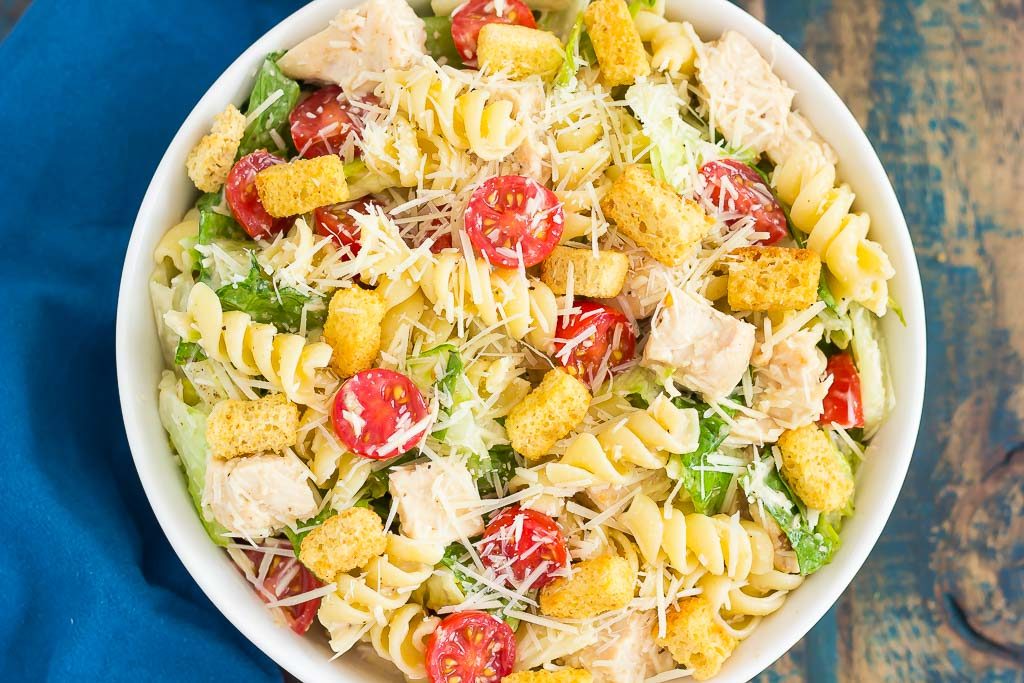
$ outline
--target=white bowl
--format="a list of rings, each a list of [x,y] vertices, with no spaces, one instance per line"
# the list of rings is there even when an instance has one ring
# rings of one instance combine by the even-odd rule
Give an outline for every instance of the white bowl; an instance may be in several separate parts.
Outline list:
[[[140,478],[160,524],[183,563],[213,603],[250,640],[293,675],[305,681],[381,681],[397,679],[396,672],[352,654],[329,663],[332,654],[324,641],[298,636],[279,626],[223,551],[210,542],[200,524],[157,415],[156,389],[163,364],[147,287],[153,266],[152,254],[160,236],[193,204],[197,193],[183,170],[187,153],[227,102],[242,103],[247,97],[255,71],[266,53],[293,45],[324,27],[340,7],[355,5],[359,0],[316,0],[288,17],[247,49],[209,89],[175,135],[157,169],[140,208],[128,248],[120,287],[116,333],[118,382],[127,435]],[[841,547],[832,563],[811,577],[733,653],[716,682],[746,681],[770,665],[800,639],[838,599],[872,549],[887,520],[898,495],[913,452],[923,400],[925,373],[925,326],[922,291],[912,244],[898,201],[877,156],[851,113],[823,78],[792,48],[757,20],[725,0],[667,0],[669,17],[689,19],[703,37],[714,37],[729,29],[738,30],[774,62],[776,72],[798,91],[797,105],[839,154],[839,173],[858,192],[859,208],[871,214],[873,236],[887,251],[898,273],[891,284],[892,294],[905,310],[906,328],[891,314],[883,323],[897,396],[897,407],[877,437],[859,475],[855,515],[843,526]]]

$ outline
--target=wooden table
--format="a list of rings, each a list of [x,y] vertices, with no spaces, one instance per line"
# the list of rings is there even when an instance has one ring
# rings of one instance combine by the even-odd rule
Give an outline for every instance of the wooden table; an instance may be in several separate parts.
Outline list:
[[[757,680],[862,683],[878,681],[1024,681],[1024,314],[1024,3],[1019,0],[744,0],[739,3],[778,32],[809,59],[844,98],[874,143],[900,198],[915,241],[926,292],[929,343],[928,393],[921,436],[902,496],[880,542],[841,601],[795,648]],[[24,0],[0,0],[0,38],[25,6]]]

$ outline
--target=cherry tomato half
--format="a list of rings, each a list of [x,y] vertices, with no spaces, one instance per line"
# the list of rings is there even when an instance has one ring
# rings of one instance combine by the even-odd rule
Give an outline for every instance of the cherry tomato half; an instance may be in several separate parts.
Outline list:
[[[499,683],[501,679],[512,672],[516,654],[516,643],[512,629],[504,622],[489,614],[478,611],[464,611],[452,614],[444,619],[430,637],[425,651],[426,669],[430,683]]]
[[[706,207],[712,210],[754,217],[755,229],[769,235],[758,244],[767,245],[776,243],[788,234],[786,215],[764,180],[753,168],[736,160],[724,159],[705,163],[699,171],[707,183],[707,190],[702,194]],[[727,221],[730,225],[740,218]]]
[[[264,208],[257,192],[255,177],[261,171],[273,165],[285,163],[284,160],[264,150],[258,150],[239,159],[230,170],[226,183],[225,196],[232,213],[247,234],[254,238],[269,238],[287,229],[291,219],[272,217]]]
[[[823,401],[823,410],[819,422],[826,425],[834,423],[846,429],[864,426],[864,419],[859,374],[849,353],[841,353],[832,356],[828,361],[826,371],[834,379]]]
[[[362,129],[362,114],[363,110],[353,105],[345,98],[340,87],[332,84],[318,90],[297,105],[292,111],[289,117],[291,134],[293,141],[301,156],[308,158],[337,154],[348,138],[354,135],[358,136]]]
[[[338,247],[347,250],[341,257],[342,261],[350,260],[359,254],[361,245],[359,228],[350,212],[365,214],[374,206],[383,208],[378,199],[371,195],[350,202],[329,206],[316,208],[314,212],[315,232],[320,235],[331,237]]]
[[[398,456],[414,447],[430,426],[424,422],[429,413],[424,396],[410,378],[393,370],[378,368],[358,372],[343,384],[335,396],[332,414],[332,423],[337,437],[350,451],[367,458],[381,460]]]
[[[633,359],[636,346],[636,335],[627,317],[620,311],[608,305],[589,301],[576,301],[575,306],[581,310],[566,317],[559,316],[555,336],[555,359],[571,374],[590,384],[603,380],[619,366]]]
[[[492,23],[516,24],[530,28],[536,28],[536,22],[528,6],[519,0],[471,0],[452,15],[452,37],[456,48],[465,66],[475,68],[477,64],[477,43],[480,30],[484,25]]]
[[[310,571],[296,559],[274,555],[263,583],[262,589],[257,588],[257,593],[264,602],[273,602],[305,593],[314,590],[322,585]],[[313,623],[322,598],[315,598],[304,602],[282,608],[292,630],[299,635],[305,634]],[[246,555],[258,570],[265,558],[265,553],[255,550],[245,550]],[[281,585],[286,580],[287,584]]]
[[[509,175],[493,177],[483,182],[472,194],[464,215],[465,227],[472,243],[493,265],[509,268],[518,268],[520,250],[525,268],[542,262],[558,244],[564,229],[564,210],[556,195],[536,181],[522,176]]]
[[[509,585],[519,584],[539,570],[530,588],[540,588],[554,580],[556,571],[566,568],[568,561],[567,544],[559,526],[553,519],[539,512],[517,506],[502,509],[486,527],[479,553],[483,564],[492,569],[499,578],[504,577]]]

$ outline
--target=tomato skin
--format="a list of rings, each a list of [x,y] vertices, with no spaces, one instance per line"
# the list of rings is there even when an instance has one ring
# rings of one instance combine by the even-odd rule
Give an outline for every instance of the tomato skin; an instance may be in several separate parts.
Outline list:
[[[229,172],[225,188],[225,197],[233,215],[247,234],[254,238],[270,238],[287,229],[291,222],[289,218],[276,218],[267,213],[258,195],[255,178],[259,172],[276,164],[284,164],[284,160],[264,150],[258,150],[238,160]]]
[[[477,43],[480,30],[484,25],[492,23],[515,24],[536,29],[536,22],[528,6],[519,0],[505,0],[502,15],[497,16],[494,0],[471,0],[452,15],[452,39],[466,67],[477,68]]]
[[[547,562],[547,567],[531,584],[532,589],[541,588],[555,579],[555,572],[568,566],[567,544],[559,526],[553,519],[539,512],[514,505],[500,511],[490,522],[486,528],[479,554],[484,565],[494,569],[500,578],[507,569],[512,575],[506,579],[514,577],[516,582],[520,582]],[[515,537],[515,528],[521,525],[518,541]]]
[[[818,421],[823,425],[836,424],[846,429],[864,426],[864,418],[859,374],[849,353],[839,353],[828,359],[826,373],[832,377],[833,381],[823,401],[823,412]]]
[[[521,250],[523,267],[531,267],[543,261],[558,244],[564,229],[564,210],[556,195],[536,181],[522,176],[509,175],[493,177],[483,182],[472,194],[464,215],[465,228],[473,245],[492,265],[508,268],[519,268],[517,248]]]
[[[408,451],[416,445],[429,427],[423,420],[429,415],[425,398],[413,381],[401,373],[389,369],[378,368],[357,372],[343,384],[335,396],[332,412],[332,422],[335,433],[343,445],[356,454],[366,458],[378,460],[390,459]],[[409,434],[401,444],[388,444],[389,440],[399,431]],[[421,424],[420,428],[410,431],[416,424]],[[353,423],[360,423],[358,429]]]
[[[348,249],[341,257],[341,261],[347,261],[356,257],[359,253],[361,248],[359,227],[349,212],[365,214],[373,207],[383,208],[378,199],[371,195],[350,202],[331,206],[315,208],[314,213],[315,232],[320,235],[330,237],[340,249]]]
[[[702,194],[707,208],[717,211],[721,205],[727,212],[753,216],[755,220],[755,230],[769,234],[757,244],[772,245],[788,235],[788,228],[786,216],[779,203],[763,179],[752,167],[732,159],[723,159],[705,163],[700,170],[700,174],[707,183],[707,190]],[[722,183],[726,177],[735,190],[736,197],[722,187]],[[730,225],[738,219],[727,221]]]
[[[605,377],[597,377],[606,354],[609,356],[607,366],[608,374],[614,373],[615,368],[633,359],[636,347],[636,335],[632,325],[622,312],[608,305],[590,301],[576,301],[573,305],[581,310],[568,316],[559,316],[555,334],[555,360],[571,374],[591,385]],[[570,350],[564,340],[573,340],[591,326],[595,327],[593,333]]]
[[[291,136],[296,148],[302,157],[307,158],[337,154],[348,138],[354,135],[358,136],[362,129],[362,121],[359,110],[346,100],[340,87],[336,85],[329,85],[316,91],[296,106],[289,115]]]
[[[513,631],[506,623],[487,613],[478,611],[464,611],[452,614],[445,618],[430,637],[425,651],[426,669],[430,683],[500,683],[501,679],[512,672],[516,655],[516,643]]]
[[[323,585],[309,570],[296,559],[274,556],[272,560],[261,590],[257,588],[256,592],[263,601],[268,603],[314,590]],[[281,608],[284,612],[290,627],[297,634],[304,635],[309,629],[314,620],[322,598],[316,598],[299,604]],[[247,550],[244,552],[257,569],[263,561],[264,553],[257,550]],[[293,571],[297,563],[298,570],[285,588],[279,591],[277,583]]]

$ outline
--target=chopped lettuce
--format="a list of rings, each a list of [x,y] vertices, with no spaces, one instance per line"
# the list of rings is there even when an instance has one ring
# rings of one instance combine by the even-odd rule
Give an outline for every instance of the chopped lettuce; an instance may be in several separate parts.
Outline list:
[[[174,363],[179,366],[192,362],[206,360],[207,356],[200,345],[197,342],[179,341],[175,351]]]
[[[634,367],[614,377],[611,384],[611,391],[616,394],[624,395],[633,407],[644,409],[663,391],[664,381],[653,371],[647,368],[639,366]]]
[[[578,25],[582,26],[582,13],[591,0],[567,0],[562,7],[554,8],[542,12],[537,23],[540,29],[552,32],[563,42],[568,43],[572,40],[571,36]],[[594,64],[594,60],[588,63]],[[585,41],[589,44],[589,40]]]
[[[468,468],[475,478],[481,496],[485,496],[495,493],[499,482],[503,488],[515,475],[515,470],[520,464],[513,449],[507,445],[496,445],[491,447],[486,455],[482,457],[475,454],[470,457],[467,463]]]
[[[654,10],[657,4],[657,0],[630,0],[628,3],[628,8],[632,16],[635,16],[639,11],[646,10]]]
[[[807,575],[813,573],[830,562],[840,543],[838,532],[838,519],[821,514],[815,527],[811,528],[806,511],[778,473],[773,458],[765,457],[748,465],[747,471],[740,479],[740,485],[747,496],[754,499],[774,520],[787,537],[795,552],[801,575]]]
[[[210,244],[219,239],[223,239],[239,241],[250,241],[249,237],[237,222],[226,205],[222,192],[203,194],[196,203],[196,207],[200,214],[198,240],[198,244]]]
[[[670,475],[682,482],[683,489],[686,491],[698,512],[710,515],[716,514],[720,511],[733,476],[731,473],[711,470],[708,457],[719,449],[730,432],[728,423],[720,416],[713,413],[705,417],[709,410],[709,406],[680,396],[673,399],[673,403],[680,408],[695,408],[700,416],[700,429],[697,449],[690,453],[673,455],[674,465],[667,470]]]
[[[596,63],[596,58],[589,37],[584,28],[583,16],[582,11],[577,17],[571,28],[565,41],[563,62],[553,82],[556,87],[569,87],[574,81],[577,73],[583,63],[590,64]]]
[[[285,52],[280,51],[269,54],[264,60],[256,76],[246,112],[251,113],[261,108],[268,98],[277,98],[267,106],[247,126],[239,147],[236,158],[240,158],[260,148],[280,156],[293,157],[294,149],[290,134],[289,115],[298,102],[300,95],[300,88],[297,82],[284,76],[277,65],[277,61]],[[283,149],[277,142],[284,142]]]
[[[423,18],[426,30],[426,36],[425,49],[439,64],[446,65],[456,68],[462,68],[464,64],[454,43],[451,30],[451,16],[433,16]]]
[[[700,130],[685,122],[680,112],[682,103],[674,87],[667,83],[642,82],[632,86],[627,90],[625,100],[642,125],[643,132],[652,142],[651,157],[654,176],[668,183],[680,194],[689,194],[698,170],[703,162],[705,145],[711,145],[702,139]]]
[[[161,421],[179,458],[186,477],[188,491],[206,532],[216,545],[225,546],[229,543],[228,530],[215,520],[207,517],[202,502],[209,449],[205,437],[207,414],[200,409],[190,406],[179,397],[175,389],[176,383],[172,372],[166,371],[160,383],[158,409]]]
[[[481,584],[461,571],[460,566],[467,566],[470,561],[470,557],[464,546],[459,543],[452,543],[446,550],[440,563],[451,571],[457,588],[464,596],[482,589]],[[521,620],[504,615],[504,607],[487,611],[497,618],[506,622],[514,631],[518,629]],[[495,598],[506,606],[510,603],[509,599],[498,594]]]
[[[327,313],[322,300],[307,296],[292,288],[276,287],[272,279],[263,269],[253,254],[249,273],[245,280],[220,287],[216,292],[225,310],[236,310],[246,312],[257,322],[276,325],[281,331],[296,332],[300,329],[304,306],[306,308],[306,329],[322,327]]]
[[[877,321],[873,313],[858,304],[851,304],[849,312],[853,333],[851,345],[861,384],[861,396],[864,414],[864,433],[868,439],[875,433],[894,406],[895,401],[887,362]]]

